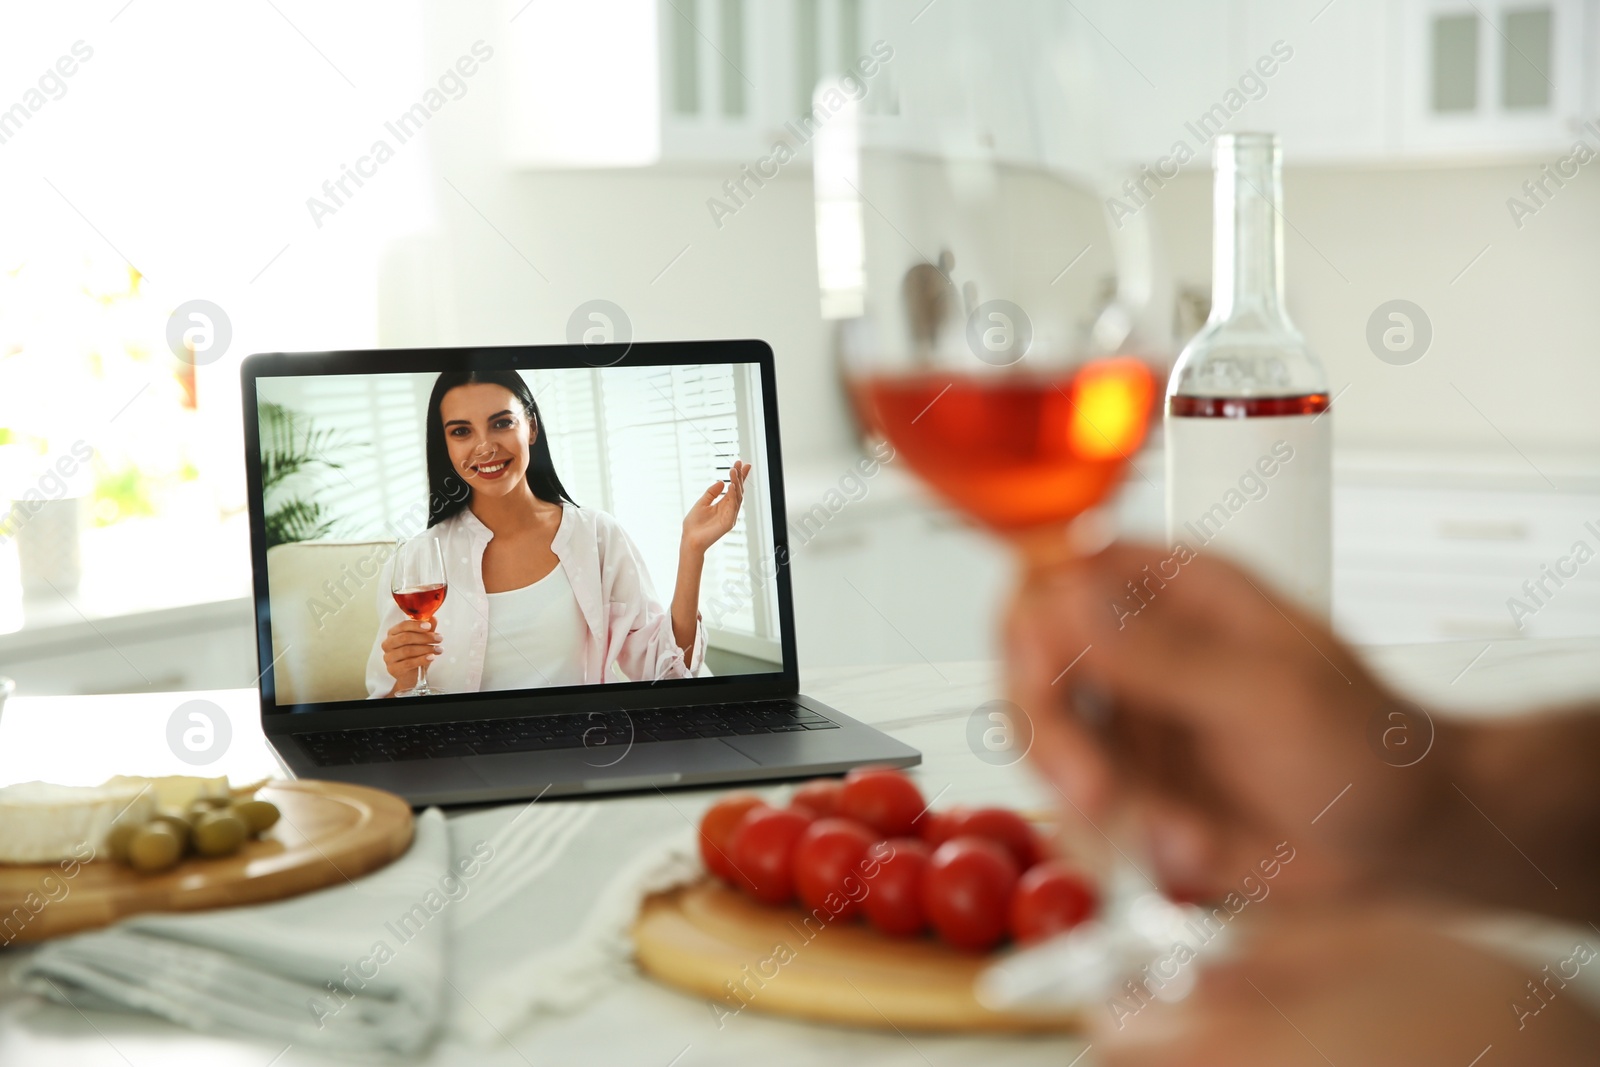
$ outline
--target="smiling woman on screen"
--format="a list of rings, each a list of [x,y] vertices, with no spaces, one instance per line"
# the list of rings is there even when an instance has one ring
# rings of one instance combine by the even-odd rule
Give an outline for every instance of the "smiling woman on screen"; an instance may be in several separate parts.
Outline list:
[[[557,476],[534,396],[521,375],[513,371],[443,372],[435,384],[427,406],[426,454],[430,495],[429,537],[439,539],[449,580],[446,600],[429,623],[406,618],[385,592],[381,599],[379,628],[365,671],[369,697],[393,696],[411,685],[425,666],[429,682],[448,693],[601,683],[621,675],[636,681],[691,677],[700,670],[706,641],[697,606],[706,551],[735,525],[751,466],[739,461],[695,502],[683,523],[676,586],[669,612],[657,601],[636,546],[612,516],[592,508],[579,508]]]

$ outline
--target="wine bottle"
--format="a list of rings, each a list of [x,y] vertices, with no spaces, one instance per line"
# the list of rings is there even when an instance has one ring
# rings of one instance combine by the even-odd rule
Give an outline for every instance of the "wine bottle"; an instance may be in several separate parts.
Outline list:
[[[1168,537],[1196,554],[1214,550],[1236,559],[1265,580],[1266,585],[1327,617],[1331,599],[1331,419],[1326,375],[1285,310],[1282,254],[1281,157],[1277,137],[1268,133],[1219,135],[1214,146],[1213,301],[1208,320],[1179,356],[1168,384],[1165,427]]]

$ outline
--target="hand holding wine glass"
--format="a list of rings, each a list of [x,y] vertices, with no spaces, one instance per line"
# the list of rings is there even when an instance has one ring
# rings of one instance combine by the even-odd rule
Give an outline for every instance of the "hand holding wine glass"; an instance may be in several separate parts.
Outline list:
[[[391,575],[391,592],[397,605],[409,618],[390,629],[382,645],[386,667],[397,682],[395,697],[438,695],[443,691],[428,685],[426,674],[428,664],[437,656],[441,641],[432,619],[444,602],[448,587],[441,543],[437,538],[425,536],[397,544]],[[404,690],[398,687],[414,672],[414,684]]]
[[[415,683],[417,678],[442,652],[442,640],[434,621],[422,622],[406,617],[388,630],[380,646],[386,671],[396,681],[389,695],[396,696]]]
[[[1277,883],[1282,892],[1327,893],[1396,878],[1422,854],[1436,798],[1452,790],[1441,777],[1454,728],[1428,719],[1388,690],[1314,614],[1291,602],[1269,600],[1238,566],[1213,555],[1180,555],[1156,545],[1116,544],[1089,558],[1039,572],[1014,597],[1007,616],[1005,645],[1012,699],[1035,713],[1031,760],[1083,817],[1103,824],[1120,809],[1148,861],[1145,870],[1166,889],[1208,899],[1287,839],[1300,856]],[[1396,764],[1375,758],[1369,731],[1372,722],[1396,722],[1417,750],[1416,763],[1396,774]],[[1100,694],[1108,717],[1099,723],[1056,712],[1067,695],[1088,690]],[[1329,807],[1313,832],[1307,820]],[[1148,603],[1127,592],[1133,581]]]

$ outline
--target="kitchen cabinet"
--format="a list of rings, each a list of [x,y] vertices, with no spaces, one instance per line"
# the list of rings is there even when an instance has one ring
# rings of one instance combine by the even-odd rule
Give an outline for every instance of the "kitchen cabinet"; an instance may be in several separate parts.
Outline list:
[[[1260,99],[1249,103],[1236,128],[1273,130],[1280,134],[1287,159],[1297,164],[1379,158],[1397,153],[1400,147],[1392,108],[1397,96],[1398,73],[1404,61],[1393,26],[1397,23],[1395,5],[1384,0],[1311,0],[1289,4],[1266,0],[1235,0],[1230,17],[1238,29],[1232,45],[1232,66],[1242,70],[1279,40],[1294,53],[1266,83]]]
[[[772,178],[773,145],[782,141],[808,171],[811,135],[799,118],[811,112],[818,81],[870,64],[858,104],[860,144],[917,155],[1081,169],[1119,151],[1136,158],[1168,149],[1186,117],[1171,82],[1179,76],[1196,97],[1218,89],[1227,26],[1209,17],[1204,4],[1161,14],[1194,48],[1174,57],[1122,59],[1100,48],[1102,24],[1113,38],[1136,42],[1145,24],[1109,0],[1084,0],[1083,14],[1051,0],[1019,0],[993,5],[903,0],[615,0],[585,5],[527,5],[511,0],[516,16],[507,32],[508,84],[505,143],[512,165],[555,169],[660,165],[726,168],[737,186],[742,166]],[[575,52],[563,44],[589,33],[613,42],[603,53]],[[1102,100],[1117,99],[1135,119],[1106,113]],[[1143,73],[1160,63],[1161,81],[1153,82]]]
[[[1260,102],[1259,118],[1283,134],[1286,151],[1299,162],[1468,161],[1510,155],[1566,154],[1585,119],[1595,117],[1596,34],[1600,5],[1591,0],[1312,0],[1288,5],[1267,0],[1235,0],[1246,39],[1280,36],[1294,43],[1296,55],[1280,88]]]
[[[510,53],[506,145],[512,164],[555,169],[663,165],[755,166],[780,138],[805,151],[785,124],[811,110],[812,91],[820,78],[849,68],[889,32],[892,13],[885,4],[864,0],[622,0],[575,5],[517,3],[518,14],[507,33]],[[894,112],[893,73],[886,69],[871,77],[861,105],[864,115],[879,116]],[[602,52],[573,50],[569,42],[588,36],[609,41]]]
[[[1486,491],[1346,483],[1335,498],[1336,618],[1345,632],[1369,644],[1477,638],[1487,640],[1600,635],[1600,492],[1559,492],[1545,487]]]
[[[1432,456],[1342,455],[1336,465],[1334,512],[1334,622],[1340,634],[1357,644],[1377,645],[1477,639],[1489,641],[1600,636],[1600,470],[1564,469],[1541,459],[1561,489],[1552,488],[1527,468],[1508,467],[1494,460],[1447,463]],[[802,665],[817,666],[979,658],[993,653],[999,611],[1015,576],[1002,547],[933,501],[902,472],[886,468],[863,500],[848,504],[814,537],[792,554],[798,640]],[[1164,535],[1163,463],[1159,451],[1134,457],[1142,474],[1130,474],[1117,503],[1117,526],[1126,536],[1159,541]],[[792,515],[815,494],[801,474],[789,491]],[[1512,612],[1513,599],[1531,610]],[[1534,582],[1536,601],[1523,586]]]
[[[75,621],[0,635],[0,674],[14,678],[22,695],[93,694],[209,690],[253,685],[258,676],[253,609],[249,598],[183,606],[133,614]]]
[[[1096,58],[1104,78],[1097,89],[1117,115],[1108,150],[1121,165],[1154,164],[1181,138],[1196,155],[1191,167],[1207,166],[1211,131],[1197,124],[1203,114],[1226,115],[1226,131],[1269,130],[1280,133],[1288,159],[1297,164],[1473,160],[1509,155],[1565,155],[1581,134],[1600,152],[1600,132],[1582,125],[1600,117],[1600,0],[1195,0],[1181,5],[1137,0],[1079,6],[1099,34]],[[1250,72],[1279,42],[1293,52],[1289,60],[1264,64],[1272,73],[1249,79]]]
[[[1011,562],[1002,547],[945,509],[910,496],[891,503],[870,499],[844,507],[822,531],[802,544],[790,542],[799,660],[806,667],[985,659],[993,656],[1000,601],[1009,581]]]
[[[915,152],[1079,168],[1107,159],[1121,166],[1155,165],[1183,141],[1196,168],[1206,167],[1215,130],[1274,129],[1294,163],[1373,163],[1566,154],[1588,120],[1600,118],[1600,0],[1187,0],[1081,0],[1077,5],[923,5],[890,0],[611,0],[610,4],[524,6],[510,28],[509,154],[516,164],[551,167],[756,164],[783,138],[805,159],[810,151],[784,125],[808,110],[817,79],[843,71],[880,41],[890,42],[895,56],[870,78],[860,107],[863,144]],[[940,113],[939,81],[915,76],[919,58],[952,56],[970,65],[949,81],[971,97],[958,111],[968,123],[969,144],[927,113]],[[576,54],[561,44],[588,28],[615,40],[604,54]],[[982,67],[994,53],[1018,57],[1007,70]],[[964,48],[976,32],[984,35],[988,50]],[[902,80],[916,84],[902,111]]]
[[[1595,24],[1600,5],[1580,0],[1405,0],[1393,25],[1400,71],[1396,94],[1398,138],[1402,153],[1409,158],[1456,158],[1491,154],[1566,153],[1586,118],[1595,118],[1593,98],[1585,99],[1596,72]],[[1589,134],[1591,148],[1600,149],[1600,136]]]
[[[1239,58],[1228,0],[1188,0],[1181,4],[1158,4],[1152,0],[1093,0],[1080,6],[1082,20],[1075,26],[1085,37],[1084,52],[1093,65],[1093,77],[1081,82],[1081,90],[1100,97],[1105,152],[1116,163],[1148,164],[1154,172],[1158,161],[1171,158],[1179,141],[1196,157],[1190,166],[1209,166],[1209,145],[1192,128],[1235,84],[1243,69],[1232,70]],[[1247,123],[1248,106],[1238,117]]]

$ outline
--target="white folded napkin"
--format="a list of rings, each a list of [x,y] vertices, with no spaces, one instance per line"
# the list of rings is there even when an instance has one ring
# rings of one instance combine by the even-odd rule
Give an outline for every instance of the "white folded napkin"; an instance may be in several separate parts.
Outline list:
[[[14,977],[23,987],[80,1008],[116,1008],[148,1012],[199,1030],[263,1035],[298,1045],[353,1052],[415,1052],[430,1043],[441,1023],[450,912],[468,897],[483,866],[454,866],[446,822],[436,808],[420,815],[409,852],[387,867],[346,884],[278,902],[201,912],[141,915],[108,928],[46,943],[25,960]]]
[[[473,1043],[499,1043],[502,1033],[541,1014],[574,1011],[588,1002],[609,983],[632,976],[630,927],[646,894],[693,880],[703,873],[694,830],[702,809],[715,797],[653,795],[633,798],[520,804],[470,813],[447,821],[436,809],[420,815],[412,848],[396,863],[353,882],[280,902],[203,912],[136,916],[109,928],[44,944],[25,960],[14,977],[23,987],[77,1007],[145,1011],[198,1030],[255,1034],[301,1045],[345,1052],[410,1053],[425,1048],[444,1027]]]
[[[641,797],[573,802],[545,802],[473,813],[450,821],[456,856],[488,855],[470,893],[452,913],[450,1026],[453,1033],[475,1043],[502,1043],[502,1034],[540,1014],[572,1012],[592,1001],[609,983],[633,977],[630,929],[645,895],[699,878],[704,870],[698,853],[696,827],[701,810],[715,797],[653,794]]]

